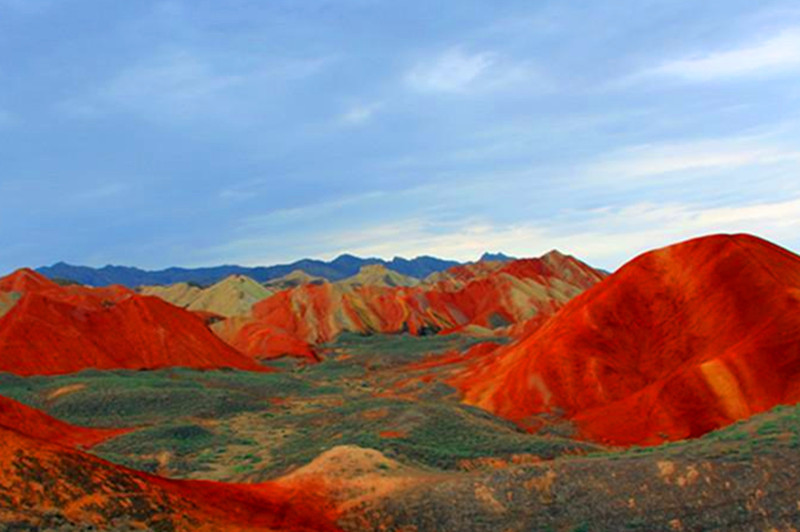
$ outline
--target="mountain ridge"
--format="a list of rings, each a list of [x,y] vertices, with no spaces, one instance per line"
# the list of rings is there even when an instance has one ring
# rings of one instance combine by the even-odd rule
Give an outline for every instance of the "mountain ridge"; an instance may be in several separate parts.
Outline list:
[[[132,288],[148,285],[166,285],[184,282],[210,285],[232,275],[245,275],[260,283],[267,282],[287,275],[298,269],[312,276],[321,277],[331,281],[338,281],[356,275],[364,265],[383,265],[388,269],[404,275],[420,279],[463,263],[430,256],[421,256],[411,259],[396,257],[388,261],[380,258],[363,258],[348,254],[343,254],[330,261],[314,259],[302,259],[292,263],[251,267],[235,265],[225,265],[194,268],[172,267],[159,270],[147,270],[135,267],[108,265],[98,268],[58,262],[52,265],[36,268],[37,272],[49,278],[73,281],[89,286],[105,286],[117,284]]]

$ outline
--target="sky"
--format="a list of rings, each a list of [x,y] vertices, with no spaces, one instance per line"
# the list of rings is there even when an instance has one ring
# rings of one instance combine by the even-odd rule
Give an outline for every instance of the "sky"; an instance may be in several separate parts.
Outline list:
[[[427,255],[470,261],[486,251],[533,257],[555,248],[611,271],[640,252],[696,236],[721,232],[749,232],[800,252],[800,7],[795,1],[707,0],[522,1],[236,0],[226,1],[0,0],[0,272],[63,261],[94,266],[117,264],[149,268],[227,264],[266,265],[310,257],[330,259],[343,252],[388,258]]]

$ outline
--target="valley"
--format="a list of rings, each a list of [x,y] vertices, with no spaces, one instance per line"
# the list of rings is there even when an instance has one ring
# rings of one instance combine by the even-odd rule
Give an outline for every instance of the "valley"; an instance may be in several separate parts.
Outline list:
[[[59,525],[61,530],[146,528],[156,530],[609,530],[790,530],[800,515],[795,455],[800,447],[800,410],[792,393],[799,356],[793,323],[800,285],[800,257],[747,234],[700,238],[640,256],[610,276],[566,255],[458,266],[424,280],[409,280],[371,266],[351,280],[333,283],[295,274],[278,290],[238,276],[207,287],[97,288],[53,282],[27,269],[0,280],[0,289],[11,303],[0,323],[0,436],[8,449],[0,478],[7,497],[0,516],[10,531]],[[242,347],[230,329],[268,331],[257,345],[272,347],[272,353]],[[777,317],[748,311],[754,301],[769,302]],[[741,311],[713,314],[726,304]],[[93,471],[89,485],[79,470]],[[307,513],[308,504],[325,510]]]

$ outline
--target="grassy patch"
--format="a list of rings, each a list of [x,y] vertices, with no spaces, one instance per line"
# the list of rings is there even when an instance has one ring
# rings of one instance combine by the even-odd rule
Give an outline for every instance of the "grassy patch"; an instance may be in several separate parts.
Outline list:
[[[240,413],[264,410],[270,398],[291,396],[306,397],[332,392],[330,388],[320,388],[293,375],[285,373],[255,373],[223,370],[206,372],[183,369],[170,369],[155,371],[86,371],[70,375],[22,378],[4,374],[0,376],[0,393],[46,411],[52,415],[73,423],[91,426],[112,426],[119,427],[161,423],[188,417],[217,419]],[[75,385],[83,385],[77,391],[52,398],[56,390]]]

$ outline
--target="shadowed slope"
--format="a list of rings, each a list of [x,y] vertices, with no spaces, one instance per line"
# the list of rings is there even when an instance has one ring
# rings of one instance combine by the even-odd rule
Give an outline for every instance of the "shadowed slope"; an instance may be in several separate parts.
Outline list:
[[[203,288],[183,282],[165,286],[160,285],[144,286],[138,288],[138,292],[143,295],[159,297],[172,304],[186,309],[195,300],[199,297],[203,290]]]
[[[800,400],[800,257],[765,241],[746,235],[704,237],[644,254],[621,268],[618,272],[565,306],[558,314],[525,339],[499,350],[495,357],[458,378],[457,383],[465,391],[466,401],[536,429],[536,422],[530,416],[549,411],[562,412],[576,423],[584,437],[621,444],[654,443],[667,439],[693,437],[783,402],[792,403]]]
[[[295,270],[281,277],[269,281],[264,284],[266,288],[276,291],[284,290],[296,287],[305,284],[322,284],[328,282],[328,280],[322,277],[313,276],[301,270]]]

